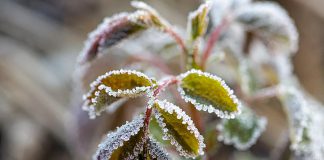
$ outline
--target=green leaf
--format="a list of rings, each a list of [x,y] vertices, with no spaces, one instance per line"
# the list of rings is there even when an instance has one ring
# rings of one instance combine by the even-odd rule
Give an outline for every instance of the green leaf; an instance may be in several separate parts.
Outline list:
[[[154,116],[152,117],[151,118],[149,125],[149,131],[151,136],[163,145],[169,145],[169,144],[165,142],[167,141],[164,141],[162,137],[163,137],[163,132],[160,126],[159,125],[159,124]]]
[[[245,150],[247,149],[255,143],[261,134],[265,129],[266,124],[267,122],[266,118],[257,116],[253,111],[246,107],[242,107],[242,113],[239,115],[234,119],[223,119],[221,123],[217,126],[217,128],[219,132],[218,141],[222,141],[226,144],[233,144],[237,149],[241,150]]]
[[[249,5],[246,5],[237,11],[235,15],[236,21],[245,26],[249,30],[254,31],[267,42],[267,45],[271,45],[276,48],[283,49],[289,53],[293,53],[297,51],[298,45],[298,33],[293,21],[284,9],[276,3],[272,2],[255,2]]]
[[[190,13],[188,17],[188,33],[190,34],[190,38],[193,40],[195,40],[200,37],[204,35],[208,26],[208,14],[211,7],[211,2],[210,4],[209,1],[204,3],[195,11]]]
[[[140,116],[135,118],[132,122],[128,122],[119,128],[114,132],[109,133],[106,138],[105,137],[101,143],[100,143],[96,152],[94,156],[93,155],[93,160],[117,160],[132,159],[136,159],[140,153],[142,153],[145,140],[144,136],[144,132],[143,128],[144,120],[143,116]]]
[[[199,155],[203,155],[203,148],[206,146],[203,142],[203,138],[200,134],[196,127],[194,126],[193,122],[189,116],[177,106],[173,105],[173,104],[166,101],[162,101],[156,100],[153,105],[154,109],[155,116],[163,132],[163,140],[170,140],[172,145],[176,146],[177,151],[179,151],[181,156],[189,157],[193,158]]]
[[[180,75],[181,81],[178,86],[178,90],[185,101],[191,103],[199,110],[207,111],[210,113],[216,113],[219,117],[224,118],[234,118],[240,111],[240,104],[235,95],[233,95],[233,91],[225,84],[225,82],[218,77],[205,72],[193,69],[185,73]]]
[[[93,118],[98,115],[103,111],[110,105],[120,99],[124,97],[134,97],[141,96],[155,86],[156,81],[150,78],[143,74],[143,73],[131,70],[114,70],[107,73],[98,77],[94,82],[92,82],[90,91],[84,95],[84,101],[83,109],[89,112],[90,117]]]

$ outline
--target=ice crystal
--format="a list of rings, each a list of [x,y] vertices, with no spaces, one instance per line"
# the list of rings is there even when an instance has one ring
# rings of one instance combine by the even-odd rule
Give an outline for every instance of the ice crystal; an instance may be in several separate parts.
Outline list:
[[[133,70],[126,70],[120,69],[122,70],[114,70],[106,73],[106,74],[99,76],[91,85],[90,84],[91,88],[98,86],[99,91],[100,90],[104,90],[108,95],[115,97],[136,97],[144,93],[150,89],[152,84],[152,80],[144,74],[140,72]],[[109,86],[105,85],[103,81],[107,78],[112,75],[125,75],[123,74],[138,76],[136,77],[141,78],[144,80],[149,81],[150,85],[136,86],[135,86],[131,89],[114,89]],[[115,82],[118,83],[122,83],[120,82]]]
[[[161,147],[156,140],[150,137],[148,141],[147,148],[148,146],[148,152],[150,156],[154,159],[161,160],[168,160],[170,159],[167,152],[162,148]]]
[[[182,121],[182,124],[187,125],[187,131],[195,137],[198,141],[198,152],[199,156],[204,154],[203,148],[206,146],[203,141],[204,141],[203,137],[201,136],[197,128],[195,127],[193,122],[189,116],[177,106],[173,104],[166,101],[166,100],[162,101],[156,100],[155,102],[159,108],[160,108],[165,112],[169,114],[173,114],[174,112],[177,116],[175,118]],[[163,114],[158,111],[159,110],[154,110],[155,116],[157,120],[159,125],[162,129],[163,133],[163,140],[170,140],[171,144],[175,146],[177,150],[178,151],[179,151],[181,156],[190,157],[194,157],[198,156],[194,154],[189,152],[183,148],[183,147],[177,140],[178,137],[173,137],[176,136],[172,134],[167,127],[167,125],[168,127],[170,122],[167,122],[164,118]],[[186,132],[181,130],[179,131],[181,132],[185,132],[181,134],[183,134]],[[188,144],[191,145],[195,145],[193,144]]]
[[[90,118],[94,118],[100,115],[101,112],[107,109],[107,107],[118,102],[123,97],[127,98],[131,98],[135,97],[140,96],[146,93],[150,94],[150,90],[153,85],[154,87],[154,80],[149,78],[143,73],[132,70],[126,70],[120,69],[122,70],[116,70],[108,72],[105,74],[98,77],[95,81],[90,84],[90,91],[83,96],[84,103],[82,108],[89,113]],[[121,80],[118,76],[123,76]]]
[[[247,149],[255,143],[261,134],[265,129],[265,127],[267,123],[267,121],[265,117],[260,117],[256,116],[254,112],[246,107],[242,107],[242,113],[234,119],[223,119],[221,123],[217,125],[217,128],[219,132],[218,139],[219,141],[223,141],[226,144],[230,145],[234,145],[237,149],[241,150],[245,150]]]
[[[227,95],[221,95],[227,97],[220,97],[223,98],[228,98],[231,100],[228,100],[236,106],[235,110],[230,112],[225,110],[221,110],[216,107],[223,107],[221,106],[214,106],[211,104],[206,104],[201,102],[201,98],[194,97],[187,94],[184,89],[181,85],[181,83],[179,84],[178,89],[183,99],[187,102],[189,102],[193,104],[196,108],[198,110],[208,111],[208,113],[214,113],[221,118],[233,119],[231,118],[233,118],[240,113],[240,107],[241,105],[239,101],[233,93],[234,93],[225,83],[222,79],[217,76],[211,74],[203,71],[193,69],[189,71],[180,75],[179,74],[180,79],[184,79],[186,77],[191,74],[198,74],[199,76],[203,76],[209,78],[218,82],[225,91]],[[194,84],[197,85],[196,87],[201,84]],[[204,91],[207,92],[209,91]]]
[[[143,126],[144,122],[144,120],[143,116],[138,116],[132,121],[127,123],[120,127],[114,132],[109,133],[106,137],[98,146],[98,148],[94,156],[93,155],[93,160],[105,160],[109,159],[113,155],[115,151],[121,147],[122,147],[134,136],[138,134]],[[126,157],[123,159],[133,159],[138,156],[139,153],[143,151],[144,138],[140,139],[137,139],[135,144],[133,150],[126,153],[121,153],[123,157]],[[128,147],[130,146],[125,146]]]

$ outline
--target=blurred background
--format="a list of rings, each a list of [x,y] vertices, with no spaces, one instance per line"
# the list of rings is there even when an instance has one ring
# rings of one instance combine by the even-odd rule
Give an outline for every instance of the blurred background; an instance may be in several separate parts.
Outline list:
[[[83,42],[87,37],[88,32],[92,31],[104,18],[118,12],[132,10],[127,0],[0,0],[0,160],[39,160],[46,159],[51,160],[88,159],[98,142],[91,140],[94,136],[98,140],[107,129],[98,130],[96,126],[100,125],[107,126],[103,119],[92,121],[88,120],[86,114],[81,111],[79,100],[82,94],[76,94],[74,80],[76,61],[78,55],[83,46]],[[324,0],[277,0],[286,9],[295,21],[300,35],[299,51],[293,58],[295,70],[294,71],[307,91],[320,101],[324,102],[324,5]],[[186,25],[187,15],[201,3],[197,0],[150,0],[146,2],[157,9],[160,13],[174,24],[182,27]],[[270,124],[274,129],[287,127],[285,123]],[[277,113],[270,113],[279,121],[284,121],[284,118],[276,117]],[[87,118],[81,119],[76,117],[80,115]],[[124,122],[117,122],[113,125],[121,124]]]

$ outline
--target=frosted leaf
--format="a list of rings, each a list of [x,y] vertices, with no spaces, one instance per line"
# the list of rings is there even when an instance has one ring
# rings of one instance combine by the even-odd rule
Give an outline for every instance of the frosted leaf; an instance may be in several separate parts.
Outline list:
[[[155,116],[163,132],[163,140],[170,140],[171,144],[175,146],[178,152],[179,151],[181,156],[189,157],[193,158],[199,155],[203,155],[204,153],[203,148],[205,148],[205,143],[204,145],[203,138],[195,126],[194,126],[193,122],[189,116],[177,106],[173,104],[166,101],[162,101],[156,100],[154,104],[154,110]]]
[[[194,69],[180,75],[180,82],[178,86],[178,90],[185,101],[193,104],[196,108],[198,110],[208,111],[210,113],[214,113],[221,118],[233,118],[240,113],[240,103],[236,97],[233,92],[225,83],[222,79],[214,75],[209,74],[209,73]]]
[[[255,2],[250,5],[246,5],[246,6],[239,9],[236,13],[236,20],[240,23],[244,25],[248,30],[256,31],[257,34],[265,39],[269,45],[273,46],[276,48],[288,53],[295,53],[298,48],[298,33],[293,21],[289,16],[285,10],[277,4],[273,2]]]
[[[155,86],[155,80],[151,79],[142,73],[132,70],[114,70],[107,73],[98,77],[95,81],[91,83],[90,87],[90,91],[84,95],[84,101],[83,109],[89,112],[90,118],[94,118],[98,115],[103,111],[110,105],[118,100],[123,97],[131,97],[129,98],[140,96],[144,94],[150,92],[151,88]]]
[[[307,114],[308,110],[307,109],[308,107],[306,101],[304,97],[299,91],[292,87],[279,86],[279,90],[280,100],[282,101],[284,108],[288,116],[288,120],[290,127],[290,135],[292,146],[292,148],[296,148],[302,140],[303,135],[305,130],[307,126],[308,119]]]
[[[108,48],[118,43],[122,40],[139,31],[144,29],[144,27],[143,26],[133,22],[128,18],[137,13],[130,13],[122,12],[124,13],[117,14],[111,17],[105,18],[101,24],[99,24],[97,28],[89,34],[88,38],[85,42],[84,47],[80,54],[79,59],[79,63],[84,63],[90,61],[95,58],[100,51],[106,48]]]
[[[246,107],[242,107],[242,113],[239,115],[234,119],[223,119],[221,123],[217,126],[218,132],[219,130],[218,141],[222,141],[226,144],[230,145],[234,145],[237,149],[241,150],[245,150],[252,146],[257,140],[261,134],[265,129],[267,122],[266,118],[257,116],[253,111]]]
[[[82,108],[82,109],[88,112],[90,118],[93,119],[101,114],[102,111],[106,110],[106,106],[107,107],[118,101],[121,98],[110,96],[103,90],[100,90],[96,87],[94,87],[90,89],[90,91],[86,94],[84,95],[83,100],[84,98],[84,102]]]
[[[166,20],[160,16],[158,12],[150,6],[147,4],[141,1],[132,1],[131,4],[134,7],[140,10],[138,11],[137,12],[137,16],[136,14],[132,15],[133,22],[140,24],[144,26],[148,26],[157,28],[161,30],[163,30],[169,26],[170,26]]]
[[[167,155],[169,154],[158,144],[158,142],[152,138],[149,138],[148,141],[147,145],[148,151],[148,153],[151,159],[158,160],[168,160],[171,158]]]
[[[287,85],[280,85],[279,92],[279,97],[282,102],[288,117],[289,122],[290,134],[291,145],[290,147],[293,152],[296,159],[310,159],[319,160],[324,157],[324,143],[323,145],[324,137],[324,132],[323,125],[324,117],[323,119],[324,112],[323,105],[309,97],[302,92],[300,88],[285,84]]]
[[[188,17],[188,22],[187,26],[189,35],[192,40],[196,40],[199,37],[203,36],[205,33],[208,26],[208,20],[209,22],[208,15],[209,11],[211,7],[211,3],[212,2],[208,1],[199,6],[199,8],[195,11],[190,13]]]
[[[143,145],[145,141],[143,128],[144,120],[143,116],[138,116],[132,121],[127,123],[120,127],[114,132],[109,133],[102,141],[98,146],[98,148],[94,156],[93,155],[93,160],[106,160],[111,159],[109,160],[131,159],[135,159],[143,150]]]
[[[281,85],[279,88],[279,97],[282,102],[288,118],[290,133],[290,138],[291,144],[290,148],[295,152],[296,156],[301,156],[312,157],[312,138],[310,134],[311,127],[309,129],[312,120],[310,116],[310,110],[307,109],[310,107],[306,100],[304,95],[294,87]],[[317,128],[315,132],[318,132]]]

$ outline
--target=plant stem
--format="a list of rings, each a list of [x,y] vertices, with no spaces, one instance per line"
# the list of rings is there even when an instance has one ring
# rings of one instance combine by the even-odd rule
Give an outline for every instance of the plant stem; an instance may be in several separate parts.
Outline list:
[[[202,55],[201,64],[201,68],[203,68],[204,70],[207,61],[215,44],[218,40],[220,36],[223,29],[227,27],[229,23],[229,20],[226,18],[224,18],[221,23],[221,24],[216,27],[212,32],[207,42],[206,46]]]
[[[164,80],[162,82],[153,92],[153,96],[154,100],[156,100],[158,95],[162,91],[167,87],[172,84],[174,84],[178,82],[178,79],[176,77],[172,76],[171,77]],[[154,106],[149,106],[151,107],[147,107],[145,114],[144,125],[144,134],[146,140],[148,136],[148,129],[149,125],[152,112],[152,107]]]
[[[174,31],[171,27],[167,28],[166,27],[165,32],[168,33],[171,37],[175,38],[174,39],[180,47],[184,55],[186,56],[188,55],[188,51],[185,45],[184,41],[179,34]]]

